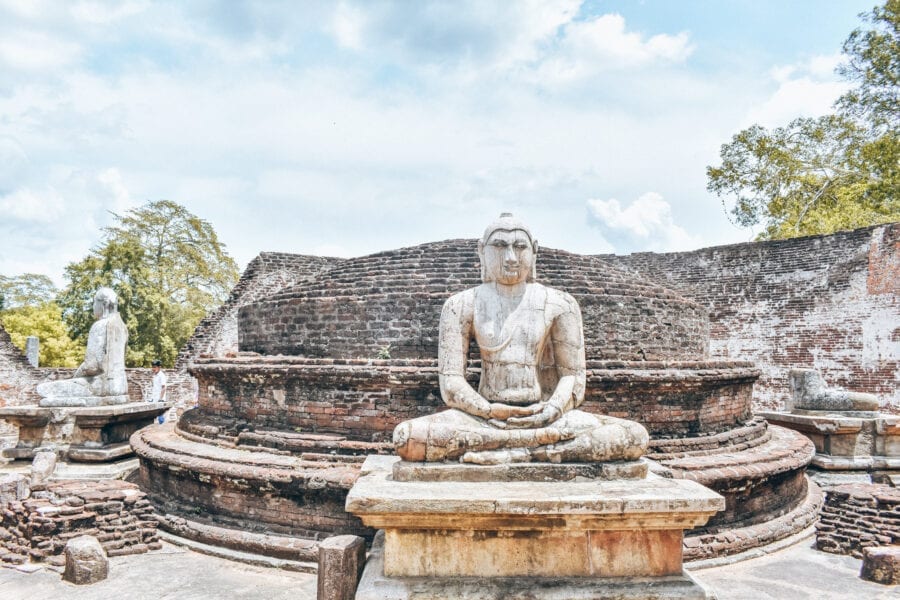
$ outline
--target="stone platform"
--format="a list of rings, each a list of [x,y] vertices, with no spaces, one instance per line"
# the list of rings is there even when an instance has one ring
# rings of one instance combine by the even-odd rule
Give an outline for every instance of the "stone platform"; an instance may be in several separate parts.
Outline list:
[[[51,449],[56,451],[62,460],[73,462],[110,462],[134,455],[128,439],[135,431],[153,423],[157,417],[171,408],[174,404],[141,402],[106,406],[76,407],[53,407],[25,406],[0,408],[0,418],[17,426],[19,431],[18,441],[15,447],[4,449],[2,453],[3,458],[31,460],[38,449]]]
[[[457,597],[457,593],[475,593],[474,597],[605,598],[654,597],[646,592],[651,588],[662,597],[705,598],[707,593],[684,573],[682,566],[682,531],[703,524],[726,504],[721,496],[693,482],[667,479],[650,474],[645,478],[607,480],[578,478],[567,481],[394,481],[392,474],[397,457],[370,456],[363,465],[359,478],[347,497],[347,511],[360,517],[365,525],[384,530],[384,557],[368,563],[356,598],[413,597],[427,589],[441,597]],[[487,578],[478,585],[472,579],[465,591],[466,578]]]
[[[900,417],[865,411],[856,412],[848,411],[838,413],[823,411],[795,410],[791,412],[767,412],[761,413],[770,423],[802,433],[812,441],[816,451],[811,463],[814,467],[828,471],[855,471],[900,470]]]

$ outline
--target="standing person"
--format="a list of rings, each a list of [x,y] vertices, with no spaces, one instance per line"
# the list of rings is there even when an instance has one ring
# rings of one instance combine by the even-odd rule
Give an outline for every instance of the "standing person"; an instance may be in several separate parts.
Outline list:
[[[156,360],[152,362],[152,369],[153,375],[150,402],[165,402],[167,398],[166,394],[167,390],[167,377],[161,368],[161,361]],[[158,418],[158,423],[162,425],[165,421],[165,417],[162,413]]]

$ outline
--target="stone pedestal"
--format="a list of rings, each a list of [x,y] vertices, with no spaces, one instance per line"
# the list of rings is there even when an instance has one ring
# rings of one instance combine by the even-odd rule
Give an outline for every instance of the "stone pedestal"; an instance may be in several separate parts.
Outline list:
[[[572,474],[527,481],[507,474],[492,482],[468,475],[449,482],[445,475],[397,482],[394,473],[410,473],[410,467],[394,470],[395,457],[370,456],[347,498],[347,511],[359,516],[365,525],[383,529],[363,574],[356,598],[410,598],[427,593],[437,597],[508,598],[638,598],[653,597],[708,598],[706,591],[682,570],[682,531],[703,524],[724,506],[724,498],[696,483],[650,475],[625,479],[588,478],[564,464],[555,466]],[[533,465],[529,468],[551,472],[554,465]]]
[[[900,417],[865,411],[828,412],[824,411],[796,410],[792,412],[764,412],[760,414],[772,424],[788,428],[802,433],[812,441],[817,451],[810,465],[828,471],[868,471],[900,469]]]
[[[53,449],[64,460],[75,462],[109,462],[134,454],[128,441],[131,434],[143,427],[152,424],[159,415],[170,409],[173,403],[149,403],[144,402],[108,406],[86,407],[60,407],[54,408],[34,406],[10,407],[0,408],[0,420],[5,420],[19,427],[19,438],[16,447],[2,450],[2,455],[6,458],[31,460],[39,449]]]

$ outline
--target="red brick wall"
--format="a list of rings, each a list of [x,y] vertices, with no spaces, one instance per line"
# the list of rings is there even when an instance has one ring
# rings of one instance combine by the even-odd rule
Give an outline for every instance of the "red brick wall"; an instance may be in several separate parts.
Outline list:
[[[754,409],[780,409],[788,393],[787,372],[792,367],[811,367],[820,370],[829,384],[879,395],[884,412],[900,413],[900,227],[898,223],[827,235],[708,248],[690,252],[660,254],[638,253],[626,256],[601,256],[606,260],[645,275],[698,301],[710,310],[710,348],[712,356],[751,360],[763,371],[754,394]]]

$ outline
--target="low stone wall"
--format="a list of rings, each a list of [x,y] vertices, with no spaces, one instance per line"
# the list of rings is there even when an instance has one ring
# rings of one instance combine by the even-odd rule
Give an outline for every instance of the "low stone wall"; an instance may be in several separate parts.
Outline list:
[[[160,548],[154,511],[144,494],[136,485],[118,480],[97,481],[61,481],[49,483],[46,490],[32,492],[29,498],[6,502],[0,514],[0,562],[19,564],[29,561],[44,561],[61,564],[66,543],[71,538],[83,535],[92,535],[100,541],[108,556],[115,556],[141,553]]]
[[[863,549],[867,547],[895,544],[900,544],[900,489],[878,484],[846,484],[828,490],[816,529],[816,547],[820,550],[837,554],[848,554],[858,558],[863,558]]]

